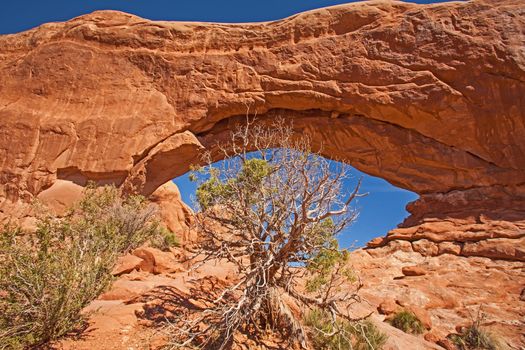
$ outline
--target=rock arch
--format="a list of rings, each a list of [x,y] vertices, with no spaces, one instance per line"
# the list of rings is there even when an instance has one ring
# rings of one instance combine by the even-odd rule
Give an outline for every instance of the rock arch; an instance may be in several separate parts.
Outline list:
[[[293,119],[295,128],[323,146],[326,155],[348,161],[361,170],[421,194],[421,199],[409,207],[413,215],[404,223],[405,231],[397,231],[375,245],[394,239],[440,241],[443,237],[464,243],[484,239],[509,239],[523,241],[525,226],[525,120],[525,8],[520,0],[476,0],[423,6],[392,1],[374,1],[324,8],[268,23],[234,24],[155,22],[115,11],[100,11],[62,23],[50,23],[19,34],[0,36],[0,195],[3,214],[12,215],[12,203],[29,200],[62,179],[82,184],[87,180],[116,183],[135,182],[146,195],[171,178],[184,173],[201,151],[230,129],[235,120],[246,113],[247,106],[264,120],[280,115]],[[431,221],[451,223],[450,218],[459,220],[432,233],[421,225]],[[451,239],[443,233],[460,232]],[[515,249],[505,257],[522,254]]]

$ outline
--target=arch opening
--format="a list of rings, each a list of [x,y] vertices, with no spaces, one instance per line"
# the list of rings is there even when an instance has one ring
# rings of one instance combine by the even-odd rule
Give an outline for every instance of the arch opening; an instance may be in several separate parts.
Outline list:
[[[317,109],[296,111],[287,109],[273,109],[257,115],[257,123],[269,125],[280,117],[290,122],[294,134],[310,137],[312,149],[329,159],[341,161],[370,176],[379,178],[393,186],[387,191],[410,191],[405,202],[397,204],[398,215],[387,226],[374,228],[366,227],[365,237],[356,244],[362,247],[368,239],[377,238],[367,243],[368,248],[387,245],[392,241],[401,240],[411,242],[419,240],[429,240],[435,245],[445,242],[459,242],[460,246],[473,240],[490,238],[492,236],[470,233],[473,224],[486,224],[487,230],[500,229],[500,220],[521,220],[522,214],[519,209],[509,209],[509,192],[504,188],[495,192],[494,184],[485,181],[500,181],[494,177],[485,176],[493,170],[488,167],[482,168],[483,161],[465,151],[447,146],[416,131],[364,116],[355,112],[341,113]],[[225,157],[219,146],[228,143],[232,130],[246,122],[246,114],[215,119],[207,125],[197,125],[157,146],[150,152],[137,172],[142,178],[145,194],[149,194],[162,185],[186,173],[192,164],[197,165],[203,152],[210,151],[212,161],[220,161]],[[520,237],[520,229],[504,227],[505,236]],[[432,228],[426,227],[433,222],[443,223]],[[513,197],[518,204],[521,198]],[[472,172],[473,167],[480,171]],[[379,237],[387,232],[387,236]]]
[[[360,192],[368,195],[357,198],[354,207],[358,210],[359,215],[356,221],[342,231],[338,238],[341,247],[352,249],[365,247],[368,242],[375,238],[384,236],[389,231],[397,227],[409,214],[405,207],[408,203],[416,200],[419,196],[414,192],[397,187],[389,183],[384,179],[366,174],[352,167],[352,178],[345,181],[343,185],[345,190],[352,190],[356,179],[362,179]],[[190,171],[171,180],[178,188],[183,202],[196,211],[195,198],[197,184],[190,180]],[[220,163],[228,160],[221,160],[212,164],[218,168]]]

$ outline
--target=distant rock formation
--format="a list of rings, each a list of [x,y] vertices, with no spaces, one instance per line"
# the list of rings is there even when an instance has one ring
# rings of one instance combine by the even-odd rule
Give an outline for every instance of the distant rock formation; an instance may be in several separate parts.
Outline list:
[[[328,157],[345,161],[363,171],[420,194],[422,198],[409,206],[412,216],[385,238],[371,242],[371,246],[387,245],[393,240],[405,240],[431,255],[447,252],[523,261],[525,224],[525,4],[520,0],[475,0],[422,6],[394,1],[371,1],[319,9],[274,22],[247,24],[155,22],[115,11],[96,12],[62,23],[50,23],[22,33],[0,36],[0,209],[3,219],[30,217],[24,205],[37,196],[53,201],[51,192],[65,183],[83,186],[89,180],[128,186],[148,195],[172,178],[185,173],[205,149],[212,149],[247,113],[256,114],[262,122],[281,116],[292,121],[296,132],[311,136],[315,147]]]

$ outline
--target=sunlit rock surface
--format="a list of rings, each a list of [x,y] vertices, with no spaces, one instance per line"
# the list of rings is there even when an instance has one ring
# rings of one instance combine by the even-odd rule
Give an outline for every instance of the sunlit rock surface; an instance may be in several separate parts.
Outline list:
[[[361,170],[421,195],[421,199],[409,206],[411,214],[399,230],[371,244],[379,247],[394,239],[467,242],[489,239],[493,245],[524,237],[525,206],[525,6],[521,0],[477,0],[424,6],[390,1],[363,2],[316,10],[269,23],[231,24],[156,22],[114,11],[100,11],[60,23],[50,23],[22,33],[0,36],[0,214],[4,221],[16,217],[31,222],[26,203],[38,196],[61,207],[63,183],[84,186],[88,180],[125,186],[149,195],[171,179],[186,172],[191,164],[198,163],[202,151],[209,148],[217,160],[222,156],[215,148],[247,113],[266,123],[280,117],[293,121],[295,131],[311,136],[314,146],[328,157],[346,161]],[[495,250],[486,245],[463,250],[469,254],[523,260],[522,251]]]
[[[407,207],[412,215],[397,229],[369,244],[370,248],[359,252],[368,286],[365,291],[374,308],[382,303],[424,308],[430,316],[434,332],[428,339],[436,340],[469,317],[468,311],[487,302],[496,327],[516,345],[523,330],[523,296],[525,214],[525,6],[522,0],[478,0],[424,6],[390,1],[377,1],[349,4],[307,12],[277,22],[247,24],[155,22],[115,11],[96,12],[62,23],[50,23],[22,33],[0,37],[0,221],[19,220],[28,230],[35,225],[29,204],[35,197],[58,212],[77,199],[88,180],[121,185],[148,195],[159,205],[164,222],[190,242],[191,211],[181,202],[177,189],[164,183],[188,170],[207,148],[219,160],[216,143],[226,140],[229,132],[249,114],[267,123],[279,117],[292,121],[295,132],[310,136],[315,147],[328,157],[352,163],[358,169],[420,194],[421,198]],[[159,284],[184,287],[183,277],[169,277],[146,263],[146,254],[127,260],[115,289],[90,307],[100,310],[92,324],[100,330],[99,337],[112,346],[127,346],[138,340],[131,335],[139,326],[135,315],[143,306],[128,300]],[[396,344],[416,344],[413,339],[391,332]],[[431,346],[418,338],[420,348]],[[71,348],[80,349],[83,345],[73,342]]]

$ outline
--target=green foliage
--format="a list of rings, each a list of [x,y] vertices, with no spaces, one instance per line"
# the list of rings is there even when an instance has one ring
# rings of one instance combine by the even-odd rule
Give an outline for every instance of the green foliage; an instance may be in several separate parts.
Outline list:
[[[180,242],[179,237],[169,230],[161,226],[157,235],[153,236],[150,241],[152,246],[156,248],[164,251],[168,251],[172,247],[180,247]]]
[[[378,330],[376,326],[370,321],[366,320],[358,322],[352,322],[345,320],[339,319],[333,322],[329,313],[318,309],[314,309],[309,312],[305,319],[305,324],[309,329],[309,337],[314,349],[325,350],[353,349],[356,350],[380,350],[387,340],[387,336]]]
[[[506,348],[497,340],[495,336],[485,331],[477,324],[473,324],[465,329],[459,334],[452,334],[448,337],[456,346],[460,350],[501,350]]]
[[[7,227],[0,234],[0,314],[0,349],[19,349],[38,346],[64,335],[82,326],[83,320],[80,311],[106,289],[112,281],[111,272],[116,262],[118,255],[139,245],[157,232],[158,224],[152,219],[154,213],[143,197],[137,196],[122,197],[119,190],[112,187],[106,187],[100,189],[88,188],[83,199],[64,218],[48,217],[39,219],[38,228],[34,234],[24,233],[19,229]]]
[[[306,268],[310,273],[310,277],[306,281],[306,290],[309,292],[317,292],[333,282],[333,274],[336,270],[338,277],[343,277],[348,282],[354,282],[356,279],[353,272],[349,267],[342,267],[348,264],[349,256],[348,251],[339,249],[339,245],[337,240],[334,235],[334,224],[331,217],[320,222],[311,229],[307,234],[313,237],[319,247],[307,260]]]
[[[389,321],[391,325],[407,333],[414,334],[422,334],[424,331],[424,327],[422,323],[415,314],[411,312],[406,310],[402,310],[394,315]]]
[[[84,196],[77,207],[73,208],[63,221],[67,227],[72,225],[79,231],[74,233],[80,237],[94,238],[98,236],[107,241],[113,243],[118,252],[124,253],[140,245],[148,239],[157,235],[160,229],[158,221],[154,220],[155,210],[147,201],[145,197],[138,195],[124,196],[119,189],[112,186],[106,186],[98,189],[90,185],[84,192]],[[79,230],[84,230],[83,234]]]
[[[202,209],[206,209],[214,205],[219,204],[230,199],[234,190],[242,191],[247,194],[255,194],[255,190],[261,186],[261,184],[272,171],[272,167],[265,159],[253,158],[244,161],[242,167],[235,178],[224,181],[219,178],[219,174],[220,170],[211,166],[206,170],[201,169],[199,173],[208,173],[209,179],[200,184],[196,192],[197,200]],[[197,181],[197,176],[195,172],[191,174],[191,181]],[[254,202],[256,198],[252,196],[245,199],[250,202]]]
[[[245,161],[241,170],[238,175],[237,180],[240,184],[242,184],[248,188],[252,187],[256,187],[261,184],[266,177],[271,174],[272,168],[267,160],[257,158],[253,158]]]
[[[230,189],[228,185],[223,183],[216,177],[211,177],[210,179],[200,185],[197,189],[196,194],[197,200],[202,209],[206,209],[218,203],[220,198],[227,197],[229,189]]]

